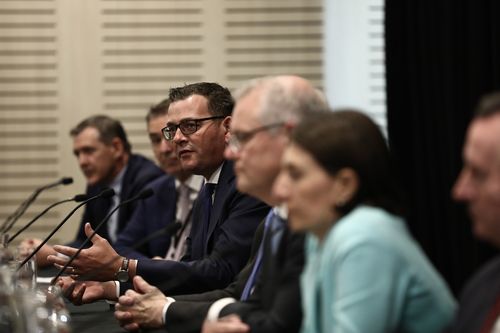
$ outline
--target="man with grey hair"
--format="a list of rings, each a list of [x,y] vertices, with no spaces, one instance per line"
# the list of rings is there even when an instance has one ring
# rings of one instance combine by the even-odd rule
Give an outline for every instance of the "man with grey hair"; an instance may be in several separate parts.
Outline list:
[[[216,332],[229,326],[237,332],[250,329],[256,332],[297,332],[301,321],[299,277],[303,264],[303,236],[290,234],[285,222],[287,212],[275,206],[262,223],[254,241],[254,255],[233,283],[225,289],[194,295],[167,297],[139,277],[134,278],[135,291],[130,290],[119,299],[115,316],[125,328],[131,330],[164,326],[170,332],[199,332],[206,318],[211,322],[205,324],[204,330]],[[296,76],[278,76],[257,79],[249,82],[235,93],[236,103],[231,124],[231,137],[225,151],[226,158],[234,161],[238,190],[256,197],[273,207],[278,203],[271,190],[273,182],[279,171],[281,156],[289,140],[288,133],[305,114],[326,108],[325,98],[308,81]],[[231,320],[218,321],[219,317],[233,315]]]

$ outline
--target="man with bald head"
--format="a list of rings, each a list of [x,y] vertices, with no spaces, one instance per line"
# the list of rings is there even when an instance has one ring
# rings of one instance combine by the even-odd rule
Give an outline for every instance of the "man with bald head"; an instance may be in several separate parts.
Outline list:
[[[128,291],[126,296],[120,298],[115,315],[126,329],[149,328],[164,325],[169,332],[199,332],[206,317],[211,321],[204,329],[216,332],[229,324],[234,331],[250,329],[255,332],[298,332],[301,318],[299,285],[298,280],[303,264],[303,237],[289,232],[285,222],[286,212],[275,206],[278,202],[271,192],[272,184],[280,169],[280,158],[288,142],[288,133],[305,114],[326,108],[325,98],[308,81],[296,76],[263,77],[249,82],[236,92],[236,103],[231,124],[231,137],[225,151],[226,158],[234,161],[237,187],[239,191],[256,197],[274,207],[269,213],[254,241],[256,253],[231,285],[225,289],[196,295],[175,296],[166,300],[164,295],[139,277],[134,278],[135,291]],[[218,322],[218,318],[233,315],[232,319]]]
[[[453,189],[453,199],[466,203],[473,225],[473,231],[476,237],[486,241],[500,249],[500,92],[485,96],[480,102],[473,120],[469,126],[463,152],[464,165]],[[460,299],[460,308],[455,322],[451,331],[464,333],[473,332],[500,332],[500,257],[497,257],[483,267],[466,286]]]

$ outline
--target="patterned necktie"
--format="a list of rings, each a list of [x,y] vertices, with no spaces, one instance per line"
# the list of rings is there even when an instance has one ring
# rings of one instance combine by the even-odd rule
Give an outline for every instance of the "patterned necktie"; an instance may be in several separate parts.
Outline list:
[[[191,210],[191,205],[192,203],[190,198],[191,190],[189,187],[181,183],[177,190],[176,217],[176,222],[182,223],[182,227],[174,234],[170,238],[170,245],[164,258],[170,260],[179,261],[185,253],[185,239],[182,239],[185,237],[185,233],[189,234],[190,229],[187,225],[190,216]]]
[[[216,184],[212,183],[205,183],[205,184],[199,194],[199,199],[201,203],[203,211],[202,237],[203,245],[206,244],[208,233],[208,228],[210,221],[210,217],[213,203],[212,199],[212,195],[215,189]]]
[[[177,208],[178,214],[176,214],[179,222],[183,224],[185,224],[187,216],[188,216],[191,204],[190,199],[190,191],[189,187],[184,184],[180,184],[178,190]]]

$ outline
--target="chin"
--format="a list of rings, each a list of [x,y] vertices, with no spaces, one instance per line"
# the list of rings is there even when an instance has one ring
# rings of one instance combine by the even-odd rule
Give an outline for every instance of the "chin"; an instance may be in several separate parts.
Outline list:
[[[491,234],[487,232],[484,228],[482,228],[480,223],[476,222],[474,222],[473,231],[474,235],[479,239],[485,241],[489,243],[491,242]]]
[[[298,219],[293,215],[289,213],[288,218],[288,224],[290,228],[293,232],[300,232],[304,231],[304,229],[303,225],[299,222],[297,221],[301,221]]]
[[[161,169],[166,173],[170,175],[174,175],[175,176],[180,173],[183,169],[177,166],[171,167],[173,166],[166,166]]]
[[[192,161],[190,160],[181,160],[181,169],[192,172],[193,171],[195,170],[197,166],[196,163],[192,163]]]
[[[239,192],[247,193],[248,195],[248,182],[242,179],[243,178],[237,175],[237,188]]]

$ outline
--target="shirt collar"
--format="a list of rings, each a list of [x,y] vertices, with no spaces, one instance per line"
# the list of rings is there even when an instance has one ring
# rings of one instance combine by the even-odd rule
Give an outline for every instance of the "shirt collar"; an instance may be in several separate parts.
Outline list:
[[[124,177],[124,175],[127,169],[127,166],[125,166],[118,174],[109,185],[109,187],[113,189],[115,191],[116,195],[116,197],[119,197],[121,192],[122,185],[122,181]]]
[[[199,175],[192,175],[186,179],[183,183],[183,184],[189,188],[191,192],[199,192],[203,184],[203,177]],[[181,184],[181,183],[176,177],[175,180],[175,186],[177,190]]]
[[[215,172],[211,175],[209,179],[205,179],[205,183],[207,183],[218,184],[218,183],[220,176],[221,171],[224,164],[225,163],[222,163]]]
[[[272,208],[274,213],[275,214],[284,220],[287,220],[288,218],[288,209],[286,205],[284,204],[282,204],[278,206],[275,206]]]

